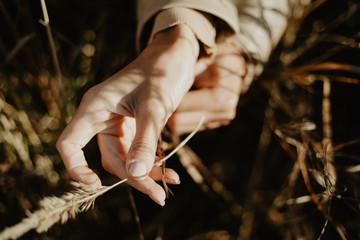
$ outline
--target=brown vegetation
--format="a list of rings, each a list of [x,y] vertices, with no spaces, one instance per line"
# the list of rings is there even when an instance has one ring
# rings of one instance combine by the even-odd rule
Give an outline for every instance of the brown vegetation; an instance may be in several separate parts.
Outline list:
[[[358,112],[360,100],[360,40],[360,4],[354,0],[339,1],[315,0],[309,5],[298,7],[286,34],[274,53],[263,74],[240,100],[237,117],[230,126],[197,134],[190,143],[179,151],[177,158],[166,163],[179,171],[182,184],[171,189],[174,194],[163,209],[157,206],[140,193],[126,190],[125,184],[97,199],[94,208],[80,214],[65,225],[57,224],[44,233],[28,232],[23,239],[164,239],[358,239],[360,234],[359,214],[360,188],[360,118]],[[38,214],[37,209],[45,204],[40,200],[50,196],[60,196],[71,190],[70,180],[55,147],[55,141],[75,110],[83,94],[87,89],[127,64],[135,57],[134,44],[135,20],[133,1],[57,1],[47,0],[49,21],[44,17],[40,1],[0,0],[0,231]],[[85,149],[89,163],[99,174],[106,185],[119,181],[102,169],[95,138]],[[172,149],[180,141],[164,131],[164,142],[170,144],[165,149]],[[50,201],[44,205],[53,206]]]

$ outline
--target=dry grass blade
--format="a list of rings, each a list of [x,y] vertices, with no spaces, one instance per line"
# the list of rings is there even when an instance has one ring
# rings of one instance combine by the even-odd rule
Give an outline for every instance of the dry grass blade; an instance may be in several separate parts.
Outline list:
[[[351,145],[355,144],[360,143],[360,138],[355,138],[357,139],[354,139],[350,141],[340,144],[337,145],[332,148],[333,152],[337,151],[345,147],[351,146]]]
[[[323,236],[324,234],[329,221],[329,219],[326,219],[323,227],[319,237],[318,236],[318,240],[320,240]]]
[[[299,144],[297,147],[298,154],[298,158],[297,161],[299,165],[300,169],[302,175],[307,189],[310,194],[311,197],[318,210],[321,212],[323,212],[323,207],[313,189],[311,185],[310,177],[308,173],[308,168],[305,161],[306,159],[306,152],[307,154],[306,147],[304,146]]]
[[[142,231],[139,215],[137,210],[133,194],[131,188],[128,188],[128,194],[130,205],[132,209],[134,216],[138,232],[139,238],[139,240],[143,240],[145,239]]]
[[[326,24],[325,28],[327,33],[323,34],[318,31],[313,31],[309,36],[307,40],[302,45],[297,47],[296,49],[289,52],[284,51],[282,54],[281,59],[284,65],[289,65],[301,56],[312,48],[318,43],[329,39],[329,32],[343,23],[352,16],[358,12],[360,8],[360,4],[355,2],[349,6],[347,10],[338,16],[332,21]],[[295,39],[300,27],[299,27],[303,20],[311,13],[318,8],[324,3],[328,1],[325,0],[318,0],[311,3],[304,9],[300,7],[299,13],[296,13],[296,7],[295,9],[294,18],[292,22],[290,22],[284,41],[284,46],[290,48],[294,43]],[[320,57],[325,60],[324,56],[328,56],[333,51],[329,51]]]
[[[35,33],[31,33],[27,35],[20,39],[16,45],[7,56],[4,62],[0,64],[5,65],[11,61],[14,57],[24,46],[25,45],[31,40],[35,37],[36,37],[36,35]]]
[[[0,240],[12,239],[16,239],[20,237],[30,230],[35,229],[38,233],[45,232],[57,222],[66,223],[69,218],[75,218],[77,214],[86,211],[91,207],[94,206],[95,199],[103,194],[128,180],[126,177],[125,179],[121,180],[110,186],[104,186],[96,188],[80,183],[74,182],[73,184],[76,188],[75,190],[64,194],[60,197],[47,197],[40,201],[40,209],[31,214],[28,218],[24,218],[21,222],[11,227],[9,227],[0,232]],[[184,140],[168,155],[154,165],[160,164],[160,166],[174,154],[190,140],[200,128],[204,120],[204,117],[202,117],[196,129]]]
[[[315,10],[319,8],[320,6],[326,2],[326,0],[318,0],[314,1],[310,4],[308,4],[308,1],[304,1],[305,3],[304,5],[306,6],[304,10],[302,15],[301,16],[302,19],[306,18],[307,16]]]
[[[164,162],[170,158],[173,155],[189,141],[199,130],[203,123],[205,118],[202,116],[197,127],[179,144],[176,148],[165,157],[159,161],[154,164],[154,166],[161,166],[163,162]]]
[[[43,13],[44,17],[44,20],[40,20],[41,25],[42,24],[46,27],[49,43],[50,45],[52,58],[58,80],[60,80],[62,75],[60,68],[59,61],[58,62],[57,52],[54,39],[52,35],[50,24],[50,20],[48,14],[47,8],[46,5],[45,0],[40,0]]]
[[[201,189],[205,192],[209,191],[209,187],[220,197],[224,199],[232,209],[238,209],[238,204],[234,200],[235,198],[233,194],[224,186],[222,182],[218,180],[216,176],[208,169],[194,151],[188,146],[184,146],[183,148],[178,150],[178,156],[181,163],[188,173],[196,183],[200,185]]]
[[[174,195],[170,188],[168,186],[165,179],[165,173],[166,169],[165,166],[165,162],[163,162],[161,166],[162,174],[162,181],[163,187],[165,191],[166,195],[166,198],[169,198],[170,194],[173,195]],[[156,153],[160,158],[164,158],[165,156],[165,154],[162,146],[163,144],[162,137],[160,134],[159,142],[157,148],[157,153]]]
[[[335,18],[334,19],[334,20],[327,24],[327,30],[329,30],[333,29],[343,23],[346,22],[346,19],[349,19],[350,16],[354,15],[359,11],[360,7],[360,2],[358,2],[354,1],[348,8],[347,11],[345,11],[337,17]]]
[[[43,14],[44,18],[44,20],[40,20],[39,22],[46,27],[46,30],[50,47],[52,59],[55,71],[56,76],[55,77],[50,83],[50,87],[52,94],[54,97],[59,108],[61,109],[63,104],[64,104],[61,98],[60,94],[63,94],[63,83],[64,79],[61,70],[59,62],[57,53],[57,49],[52,33],[50,22],[46,5],[45,0],[40,0]]]
[[[310,182],[310,178],[308,173],[308,169],[305,162],[307,150],[305,146],[301,145],[299,145],[298,147],[297,145],[298,155],[298,161],[300,168],[306,187],[310,194],[311,198],[313,202],[316,206],[318,210],[322,213],[326,220],[322,230],[321,231],[319,238],[321,238],[324,233],[328,221],[330,221],[336,230],[338,234],[342,240],[346,240],[345,232],[341,225],[339,224],[334,223],[333,219],[332,218],[324,208],[319,199],[317,194],[314,191],[312,187]]]
[[[347,77],[339,76],[333,76],[335,75],[329,76],[317,74],[311,74],[305,73],[307,74],[298,74],[293,76],[293,80],[301,85],[312,85],[315,80],[319,80],[321,81],[325,79],[330,79],[331,81],[344,83],[351,84],[360,84],[360,80],[356,78]]]
[[[317,63],[305,65],[299,67],[289,71],[288,74],[290,75],[302,73],[306,72],[319,71],[325,71],[334,70],[347,71],[351,72],[355,74],[360,74],[360,67],[354,65],[341,63],[331,62],[324,62],[320,63]]]
[[[35,229],[38,233],[45,232],[57,222],[66,223],[68,219],[75,218],[77,214],[86,211],[94,205],[96,198],[117,186],[127,181],[127,179],[124,179],[110,186],[105,186],[96,188],[83,184],[75,182],[73,184],[76,188],[76,189],[59,197],[47,197],[40,201],[40,209],[31,214],[29,217],[25,218],[19,223],[11,227],[4,229],[0,234],[0,240],[12,239],[16,239],[20,237],[30,230]]]

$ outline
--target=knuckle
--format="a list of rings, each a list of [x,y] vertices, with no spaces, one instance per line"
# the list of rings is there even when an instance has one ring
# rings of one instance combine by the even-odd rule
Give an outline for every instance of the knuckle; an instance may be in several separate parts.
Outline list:
[[[145,111],[149,114],[159,119],[161,119],[165,122],[172,113],[174,111],[172,102],[165,98],[160,99],[162,98],[157,99],[155,98],[151,98],[153,99],[149,99],[145,104]]]
[[[73,157],[73,156],[81,153],[82,154],[81,148],[83,148],[80,145],[73,142],[68,139],[63,139],[61,136],[57,141],[55,145],[56,148],[62,157]]]
[[[222,110],[227,112],[236,110],[239,98],[238,95],[222,89],[218,89],[213,92],[213,96],[215,100],[216,108],[218,109],[222,109]]]
[[[223,92],[218,90],[219,89],[215,89],[212,94],[212,95],[214,99],[214,104],[216,109],[223,109],[225,102],[226,104],[225,98],[227,97],[225,97]]]
[[[173,116],[168,120],[167,125],[172,133],[177,135],[181,133],[181,128],[180,124],[181,124],[178,119],[178,118],[175,113],[175,115],[171,115]]]
[[[112,167],[112,166],[108,163],[109,162],[103,159],[102,160],[102,165],[104,169],[108,172],[112,174],[114,174]]]
[[[65,148],[66,143],[64,143],[64,142],[60,137],[56,142],[56,148],[59,152],[63,152],[63,151]]]
[[[223,115],[225,120],[232,121],[234,118],[235,120],[236,115],[236,111],[233,109],[226,111]]]
[[[215,99],[216,108],[219,109],[222,115],[222,119],[229,121],[233,120],[236,117],[238,100],[237,96],[234,94],[230,94],[223,91],[215,91],[214,96],[216,100]]]
[[[96,86],[94,86],[92,87],[86,91],[84,95],[83,94],[82,102],[83,102],[87,101],[86,102],[96,98],[97,92],[98,94],[98,87]]]

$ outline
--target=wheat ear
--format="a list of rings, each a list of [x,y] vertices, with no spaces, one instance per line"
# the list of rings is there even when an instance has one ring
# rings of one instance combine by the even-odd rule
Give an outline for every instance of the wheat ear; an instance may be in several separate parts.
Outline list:
[[[96,188],[77,182],[72,183],[75,188],[75,190],[66,193],[60,197],[46,197],[39,202],[40,208],[30,215],[29,217],[25,218],[19,223],[11,227],[5,228],[0,234],[0,240],[11,239],[17,239],[30,230],[35,229],[38,233],[45,232],[57,222],[66,223],[69,218],[75,218],[77,214],[87,210],[94,205],[96,198],[115,187],[127,181],[127,179],[124,179],[110,186],[104,186]]]
[[[0,234],[0,240],[17,239],[29,231],[35,229],[39,233],[45,232],[57,222],[66,223],[69,218],[75,218],[77,214],[88,210],[89,208],[94,206],[95,200],[96,198],[128,180],[128,177],[110,186],[94,187],[82,183],[76,182],[72,183],[75,188],[74,190],[64,194],[60,197],[53,196],[44,198],[39,202],[40,208],[31,214],[29,217],[22,219],[22,221],[15,225],[4,229]],[[158,166],[167,160],[190,140],[200,128],[204,120],[204,117],[202,117],[196,129],[185,139],[168,155],[153,165]]]

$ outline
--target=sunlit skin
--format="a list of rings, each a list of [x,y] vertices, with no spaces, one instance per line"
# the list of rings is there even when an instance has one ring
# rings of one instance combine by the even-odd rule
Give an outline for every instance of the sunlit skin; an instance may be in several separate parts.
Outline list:
[[[134,61],[108,79],[90,89],[84,96],[74,116],[60,136],[57,142],[57,148],[71,177],[75,180],[86,184],[101,186],[100,178],[88,167],[82,148],[97,134],[103,168],[122,179],[129,178],[128,183],[135,188],[147,195],[162,207],[165,203],[165,191],[156,181],[162,180],[162,172],[160,167],[153,167],[154,163],[157,159],[155,152],[160,133],[166,122],[176,135],[190,132],[196,127],[202,115],[205,115],[205,128],[213,128],[228,124],[235,116],[237,102],[240,96],[242,77],[244,73],[244,60],[230,44],[219,46],[217,54],[211,61],[198,60],[199,48],[199,43],[191,29],[185,25],[181,24],[157,34],[154,39]],[[170,184],[180,184],[179,175],[173,169],[165,169],[165,181]],[[195,89],[189,91],[191,87]]]
[[[197,71],[193,88],[184,97],[182,101],[174,113],[168,121],[168,125],[173,132],[178,135],[191,132],[196,126],[203,115],[205,118],[205,123],[201,129],[212,129],[228,124],[235,118],[237,106],[242,88],[243,79],[246,72],[246,63],[244,58],[236,47],[230,43],[219,44],[215,57],[210,61],[206,60],[202,62],[199,60],[196,67]]]

